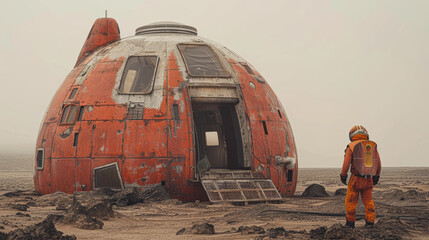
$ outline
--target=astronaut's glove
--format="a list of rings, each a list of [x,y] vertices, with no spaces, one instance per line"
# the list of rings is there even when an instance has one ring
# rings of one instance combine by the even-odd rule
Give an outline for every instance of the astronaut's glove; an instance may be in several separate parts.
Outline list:
[[[378,184],[380,176],[373,176],[372,178],[373,182],[373,186],[374,185]]]
[[[347,177],[349,176],[345,175],[346,176],[340,175],[341,181],[344,185],[347,185]]]

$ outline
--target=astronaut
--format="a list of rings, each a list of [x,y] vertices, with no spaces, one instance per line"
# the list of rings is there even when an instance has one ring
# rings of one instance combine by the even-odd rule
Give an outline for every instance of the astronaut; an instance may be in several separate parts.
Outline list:
[[[351,176],[348,185],[347,193],[345,201],[346,215],[346,226],[353,228],[355,227],[355,214],[357,203],[358,203],[359,193],[365,206],[365,215],[366,227],[370,227],[374,225],[375,217],[375,206],[372,197],[372,192],[373,186],[377,184],[380,177],[381,167],[381,163],[376,143],[369,140],[369,136],[367,130],[362,126],[354,126],[349,133],[349,138],[351,142],[347,145],[345,152],[344,160],[340,177],[343,184],[347,185],[347,173],[350,167]]]

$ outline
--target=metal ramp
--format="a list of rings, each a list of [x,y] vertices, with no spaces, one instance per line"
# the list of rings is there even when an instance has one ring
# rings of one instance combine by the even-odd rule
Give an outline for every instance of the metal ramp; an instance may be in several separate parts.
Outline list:
[[[216,171],[210,170],[201,177],[202,184],[211,202],[261,202],[280,201],[283,199],[272,182],[271,179],[266,179],[262,173],[241,170],[239,171]]]

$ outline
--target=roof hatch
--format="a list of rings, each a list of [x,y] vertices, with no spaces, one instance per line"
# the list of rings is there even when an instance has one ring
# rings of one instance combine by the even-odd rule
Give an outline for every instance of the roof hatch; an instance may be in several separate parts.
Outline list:
[[[190,26],[175,22],[163,21],[164,22],[159,22],[153,23],[140,27],[136,29],[136,35],[154,34],[161,33],[167,33],[184,34],[197,35],[197,29],[191,26]]]

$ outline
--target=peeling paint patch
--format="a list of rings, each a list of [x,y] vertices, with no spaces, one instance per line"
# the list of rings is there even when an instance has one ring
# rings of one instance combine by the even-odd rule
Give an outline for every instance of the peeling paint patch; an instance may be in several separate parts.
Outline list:
[[[179,165],[174,165],[176,166],[173,166],[174,171],[178,174],[181,174],[183,171],[183,166]]]
[[[59,136],[62,138],[66,138],[70,136],[73,130],[73,127],[70,127],[68,128],[62,132]]]

